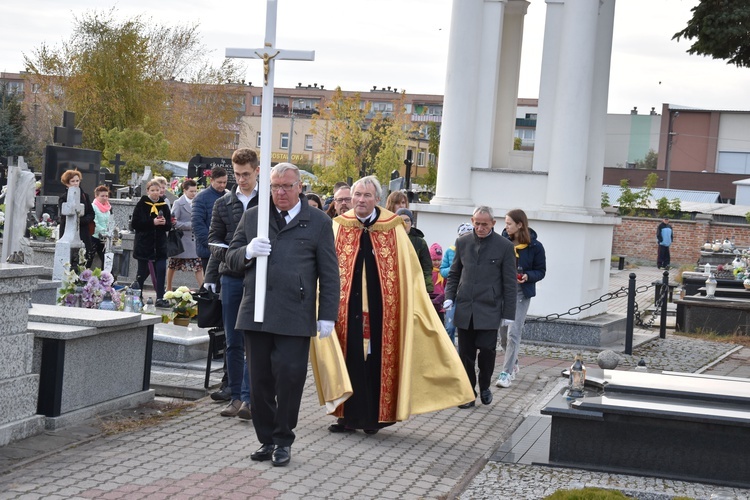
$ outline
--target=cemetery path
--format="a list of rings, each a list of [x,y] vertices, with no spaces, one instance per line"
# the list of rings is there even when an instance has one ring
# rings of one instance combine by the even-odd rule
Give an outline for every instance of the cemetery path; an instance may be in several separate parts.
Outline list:
[[[493,388],[494,402],[468,410],[452,409],[421,415],[382,430],[377,434],[332,434],[326,429],[332,421],[317,404],[312,376],[309,372],[289,467],[272,467],[269,462],[252,462],[248,456],[258,445],[250,422],[218,416],[223,406],[205,397],[178,415],[154,425],[106,436],[94,424],[59,430],[0,447],[0,499],[51,498],[419,498],[540,498],[558,489],[586,485],[707,498],[715,488],[699,484],[492,461],[492,455],[528,415],[534,415],[561,386],[560,371],[569,366],[574,352],[565,348],[522,346],[521,371],[509,389]],[[692,371],[707,370],[717,374],[750,377],[749,348],[733,352],[736,346],[669,336],[665,341],[653,340],[635,348],[633,356],[622,359],[626,368],[643,356],[653,368]],[[662,276],[659,269],[634,271],[649,282]],[[611,288],[620,287],[629,270],[613,274]],[[597,352],[583,352],[586,361],[594,363]],[[615,299],[609,305],[611,311],[620,306]],[[654,332],[638,332],[652,338]]]

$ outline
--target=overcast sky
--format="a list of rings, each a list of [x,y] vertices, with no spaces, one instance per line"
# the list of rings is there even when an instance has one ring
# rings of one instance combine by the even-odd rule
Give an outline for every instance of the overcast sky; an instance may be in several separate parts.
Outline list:
[[[443,94],[452,0],[278,0],[277,46],[283,49],[316,50],[315,62],[282,61],[276,64],[276,87],[293,87],[298,83],[323,85],[330,89],[340,86],[345,90],[368,91],[373,85],[403,89],[412,93]],[[616,9],[608,111],[612,113],[628,113],[634,105],[644,114],[653,106],[659,111],[663,102],[701,108],[750,110],[750,69],[739,69],[720,61],[686,54],[689,43],[671,41],[672,35],[683,28],[698,0],[619,0]],[[117,2],[109,0],[29,0],[25,2],[1,1],[0,9],[0,71],[17,72],[23,69],[23,53],[30,53],[43,42],[54,45],[69,37],[75,17],[93,8],[107,9],[115,5],[121,17],[142,14],[166,25],[197,23],[214,60],[220,61],[227,47],[260,48],[264,39],[266,0],[178,0],[132,0]],[[519,97],[538,97],[546,3],[542,0],[532,0],[526,17]],[[261,61],[248,61],[246,79],[260,85],[262,77]]]

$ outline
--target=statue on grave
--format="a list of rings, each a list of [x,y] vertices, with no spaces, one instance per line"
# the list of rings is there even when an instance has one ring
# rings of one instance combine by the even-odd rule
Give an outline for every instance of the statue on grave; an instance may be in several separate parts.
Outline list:
[[[13,261],[18,263],[31,261],[31,252],[28,240],[25,236],[28,212],[35,204],[36,181],[33,173],[16,166],[10,166],[9,170],[6,200],[6,206],[5,229],[3,237],[4,246],[3,255],[6,259],[15,253]]]
[[[83,205],[82,212],[78,214],[79,236],[85,250],[85,267],[90,269],[94,252],[92,236],[94,221],[94,211],[88,195],[79,187],[82,180],[82,174],[77,170],[66,170],[61,177],[61,181],[66,187],[66,192],[64,196],[60,197],[59,204],[59,213],[63,215],[63,204],[68,201],[68,191],[70,187],[77,187],[80,193],[78,202]],[[59,234],[61,238],[65,235],[66,217],[60,216]],[[72,268],[77,268],[79,264],[78,252],[73,252],[70,261]]]

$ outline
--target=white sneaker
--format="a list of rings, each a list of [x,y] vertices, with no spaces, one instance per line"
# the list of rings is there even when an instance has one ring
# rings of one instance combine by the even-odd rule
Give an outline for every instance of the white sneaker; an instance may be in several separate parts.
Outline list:
[[[496,386],[498,387],[507,388],[511,386],[511,379],[509,374],[505,372],[502,372],[496,382]]]

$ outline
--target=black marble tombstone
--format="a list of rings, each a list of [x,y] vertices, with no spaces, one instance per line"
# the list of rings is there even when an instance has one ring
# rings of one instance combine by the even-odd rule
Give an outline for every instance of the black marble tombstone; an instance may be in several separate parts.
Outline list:
[[[220,166],[226,170],[228,178],[227,189],[231,189],[235,186],[236,182],[234,175],[231,159],[230,158],[208,157],[203,157],[200,155],[196,155],[188,162],[188,177],[203,179],[206,174],[205,172],[210,170],[216,166]],[[206,180],[206,185],[209,183]]]
[[[62,145],[47,145],[45,152],[45,165],[42,180],[41,194],[46,197],[63,196],[65,192],[65,188],[60,179],[62,174],[67,170],[75,169],[80,171],[82,176],[81,188],[92,198],[94,190],[102,181],[100,169],[101,159],[101,152],[75,147],[82,143],[82,131],[75,128],[75,113],[64,110],[63,119],[63,126],[54,128],[54,142]],[[55,218],[57,214],[57,205],[42,206],[43,211],[49,213]]]

